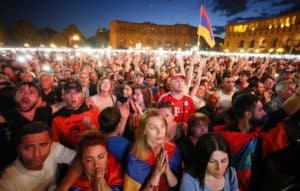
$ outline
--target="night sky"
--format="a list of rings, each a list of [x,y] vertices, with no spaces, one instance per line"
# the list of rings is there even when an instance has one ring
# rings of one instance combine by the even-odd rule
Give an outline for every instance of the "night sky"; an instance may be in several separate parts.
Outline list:
[[[60,32],[70,24],[76,24],[86,38],[93,36],[97,28],[109,28],[110,21],[115,20],[121,20],[133,22],[148,22],[160,24],[189,24],[193,26],[198,26],[199,22],[199,9],[201,4],[204,4],[206,10],[214,30],[215,35],[223,37],[224,27],[228,22],[237,21],[244,21],[250,19],[265,17],[278,14],[290,10],[300,10],[300,0],[201,0],[110,0],[2,0],[0,7],[0,24],[11,26],[17,20],[21,19],[29,21],[36,27],[41,28],[46,27],[50,27]]]

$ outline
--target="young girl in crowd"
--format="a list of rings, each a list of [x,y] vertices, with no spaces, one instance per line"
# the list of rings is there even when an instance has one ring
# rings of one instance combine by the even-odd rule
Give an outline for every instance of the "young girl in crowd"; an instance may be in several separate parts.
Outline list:
[[[229,159],[230,155],[228,146],[224,139],[219,135],[215,133],[207,133],[199,138],[196,144],[194,151],[194,160],[190,168],[186,169],[186,170],[183,174],[180,187],[180,191],[220,191],[218,190],[227,191],[238,191],[238,182],[237,178],[236,173],[233,167],[229,167],[230,162]]]
[[[134,93],[135,82],[130,80],[125,82],[124,83],[121,88],[121,93],[120,91],[121,95],[120,98],[117,100],[120,101],[122,103],[129,101],[129,103],[132,98]]]
[[[180,155],[174,143],[172,143],[166,140],[167,124],[164,118],[157,109],[150,109],[145,112],[142,117],[139,125],[135,131],[135,141],[129,155],[124,180],[124,191],[137,191],[142,188],[145,190],[167,191],[172,187],[176,186],[178,182],[176,175],[180,169]]]
[[[130,104],[132,115],[130,115],[129,120],[129,124],[131,129],[135,129],[138,126],[140,118],[143,113],[151,104],[152,95],[150,89],[145,86],[141,85],[136,85],[134,88],[134,90],[133,99],[131,99]]]
[[[187,136],[182,139],[178,142],[178,146],[180,150],[184,165],[187,169],[191,164],[191,162],[194,157],[193,152],[193,150],[199,138],[211,130],[210,124],[210,120],[209,119],[205,114],[196,112],[198,113],[196,113],[192,114],[188,121],[188,125]]]

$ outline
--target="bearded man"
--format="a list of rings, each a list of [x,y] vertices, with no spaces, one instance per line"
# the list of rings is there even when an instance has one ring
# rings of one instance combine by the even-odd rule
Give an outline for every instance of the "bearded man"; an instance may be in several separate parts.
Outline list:
[[[267,177],[261,177],[261,171],[263,167],[262,162],[267,156],[288,147],[288,138],[286,128],[284,121],[287,117],[295,114],[300,108],[300,86],[294,95],[290,97],[287,101],[283,103],[280,109],[267,115],[265,111],[262,103],[256,95],[246,93],[239,95],[234,99],[232,109],[234,117],[234,122],[229,126],[220,126],[214,127],[214,130],[219,133],[228,141],[232,156],[232,165],[236,168],[239,182],[239,190],[258,190],[261,179]]]

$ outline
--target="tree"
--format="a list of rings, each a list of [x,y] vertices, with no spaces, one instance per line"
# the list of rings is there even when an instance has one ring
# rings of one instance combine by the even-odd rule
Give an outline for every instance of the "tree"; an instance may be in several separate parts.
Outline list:
[[[70,25],[63,30],[63,33],[68,40],[69,45],[72,46],[75,44],[77,44],[78,45],[83,43],[85,39],[83,35],[76,25],[72,24]]]
[[[51,39],[53,39],[54,36],[57,35],[57,31],[54,30],[54,29],[47,27],[40,29],[39,31],[42,41],[43,44],[47,45],[49,44]]]
[[[51,37],[49,41],[50,45],[52,43],[56,45],[57,46],[61,46],[65,47],[69,44],[66,42],[68,42],[65,36],[66,35],[64,35],[60,33],[57,33],[53,35],[52,38]]]
[[[23,20],[18,20],[13,26],[11,30],[11,36],[12,34],[14,44],[21,46],[25,43],[29,43],[30,45],[35,46],[39,45],[41,42],[41,37],[38,31],[30,22]]]
[[[0,47],[4,45],[5,43],[6,45],[8,40],[7,37],[7,28],[5,26],[1,25],[0,26]]]

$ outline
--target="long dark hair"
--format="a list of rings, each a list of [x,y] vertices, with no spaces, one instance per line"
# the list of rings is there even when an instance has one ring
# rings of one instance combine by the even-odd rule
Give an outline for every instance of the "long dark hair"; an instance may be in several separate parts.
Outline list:
[[[205,185],[204,181],[206,169],[211,156],[214,151],[222,151],[228,154],[228,158],[230,159],[230,152],[229,147],[226,141],[219,134],[212,132],[208,132],[210,133],[205,134],[199,138],[195,146],[193,153],[194,159],[190,168],[186,170],[194,177],[199,179],[200,185],[204,186]]]

